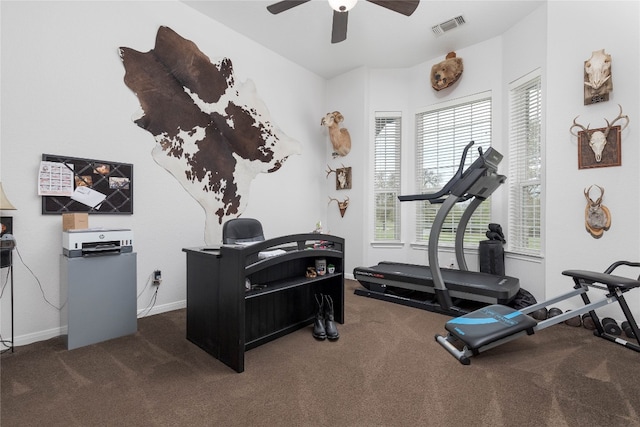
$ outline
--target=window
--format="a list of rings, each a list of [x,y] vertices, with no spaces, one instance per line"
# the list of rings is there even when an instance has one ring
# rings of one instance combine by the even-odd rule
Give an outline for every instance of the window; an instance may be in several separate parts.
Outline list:
[[[471,141],[476,142],[466,157],[466,168],[479,156],[477,148],[489,149],[491,141],[491,101],[490,94],[484,93],[441,106],[416,114],[416,193],[433,193],[442,188],[457,171],[464,148]],[[490,203],[482,203],[476,210],[468,223],[464,241],[469,243],[485,240],[491,214]],[[428,242],[432,224],[439,208],[439,204],[431,204],[426,201],[416,202],[416,243]],[[440,237],[440,244],[454,246],[457,226],[464,211],[470,201],[456,204],[446,218]]]
[[[375,122],[374,163],[374,192],[375,200],[374,241],[400,241],[400,214],[398,197],[400,190],[400,156],[401,134],[401,113],[376,113]]]
[[[541,166],[541,142],[542,104],[541,78],[538,71],[510,84],[509,164],[509,226],[507,240],[510,251],[522,254],[535,255],[541,255]]]

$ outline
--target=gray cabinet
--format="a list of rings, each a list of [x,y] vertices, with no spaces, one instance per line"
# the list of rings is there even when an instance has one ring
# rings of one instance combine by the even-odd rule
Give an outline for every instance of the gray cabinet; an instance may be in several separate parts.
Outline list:
[[[136,253],[123,253],[125,254],[69,258],[61,254],[60,262],[61,282],[61,301],[66,303],[61,311],[61,328],[66,328],[65,341],[69,350],[115,338],[135,333],[137,329],[136,274]]]

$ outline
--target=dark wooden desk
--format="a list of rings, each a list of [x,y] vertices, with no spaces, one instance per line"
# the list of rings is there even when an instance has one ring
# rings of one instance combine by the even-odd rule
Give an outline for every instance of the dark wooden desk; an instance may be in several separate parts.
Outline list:
[[[249,246],[233,245],[224,245],[218,248],[185,248],[187,263],[187,339],[212,355],[238,372],[244,372],[244,353],[248,350],[309,325],[313,323],[317,309],[315,294],[329,294],[334,302],[335,321],[344,324],[344,239],[331,235],[310,233],[285,236],[256,243]],[[308,267],[315,266],[315,260],[321,258],[336,268],[334,272],[312,278],[304,277]],[[279,255],[264,258],[259,255],[276,250],[285,252]],[[254,288],[247,291],[248,284]]]

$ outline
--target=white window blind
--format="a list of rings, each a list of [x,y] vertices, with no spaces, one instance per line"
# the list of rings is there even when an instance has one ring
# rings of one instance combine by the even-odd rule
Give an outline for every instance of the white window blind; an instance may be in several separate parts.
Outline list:
[[[443,187],[455,173],[459,166],[464,147],[471,141],[476,142],[468,154],[465,165],[466,168],[479,156],[477,148],[489,149],[491,141],[491,101],[490,94],[485,93],[457,101],[455,104],[420,112],[416,116],[416,185],[417,193],[434,193]],[[491,213],[490,203],[485,202],[478,207],[468,223],[465,235],[465,242],[470,243],[485,240]],[[428,242],[431,227],[440,205],[422,201],[416,204],[416,242]],[[440,244],[444,246],[454,245],[457,225],[469,201],[456,204],[447,217],[440,236]]]
[[[541,79],[539,73],[534,73],[513,83],[510,88],[509,163],[509,225],[507,243],[510,251],[517,253],[532,255],[541,255],[541,170],[542,166],[541,149],[542,102]]]
[[[400,213],[398,197],[400,193],[401,113],[376,113],[375,122],[374,163],[374,196],[375,202],[374,241],[395,241],[400,240]]]

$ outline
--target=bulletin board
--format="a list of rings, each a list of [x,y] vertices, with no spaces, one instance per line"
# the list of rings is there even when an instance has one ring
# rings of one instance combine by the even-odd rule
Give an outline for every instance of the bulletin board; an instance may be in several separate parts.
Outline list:
[[[48,162],[55,162],[63,164],[69,169],[73,171],[73,188],[86,187],[107,196],[99,205],[92,207],[77,201],[68,196],[51,195],[42,197],[42,214],[56,214],[74,212],[87,212],[93,214],[133,214],[133,165],[126,163],[47,154],[42,154],[42,160]]]
[[[0,219],[0,238],[6,234],[13,234],[13,217],[8,217],[2,216]],[[10,267],[12,265],[12,261],[11,252],[12,248],[7,249],[3,248],[4,249],[0,249],[0,268]]]

